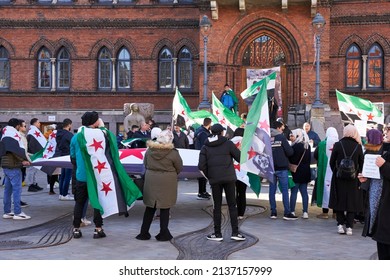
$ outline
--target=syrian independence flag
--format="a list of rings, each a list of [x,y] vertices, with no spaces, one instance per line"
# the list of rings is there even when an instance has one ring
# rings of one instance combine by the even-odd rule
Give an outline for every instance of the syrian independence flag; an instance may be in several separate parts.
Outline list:
[[[111,132],[104,128],[97,129],[82,127],[80,131],[76,136],[84,159],[87,176],[87,185],[90,202],[93,208],[100,210],[103,218],[117,213],[127,215],[128,207],[131,207],[136,199],[142,196],[140,190],[126,172],[119,159],[119,155],[116,143],[116,138]]]
[[[26,151],[21,137],[20,134],[14,127],[10,126],[7,126],[3,129],[2,134],[3,132],[2,137],[1,139],[3,151],[1,152],[7,153],[5,152],[10,152],[16,155],[25,160],[27,160]]]
[[[269,89],[273,89],[275,88],[275,84],[277,73],[276,71],[269,75],[258,82],[249,87],[241,93],[241,96],[248,106],[252,105],[258,93],[262,92],[261,86],[264,85],[266,86],[265,94],[267,98],[267,90]]]
[[[173,118],[174,122],[180,125],[180,126],[184,126],[188,127],[195,124],[199,125],[199,126],[203,124],[203,120],[207,117],[211,118],[213,123],[217,123],[218,119],[210,112],[205,110],[201,110],[192,112],[186,101],[179,91],[180,90],[176,89],[176,93],[172,103]]]
[[[31,156],[30,157],[31,161],[35,163],[35,162],[39,162],[39,161],[48,159],[53,157],[56,149],[57,144],[56,139],[57,130],[53,130],[49,137],[46,143],[45,147],[38,152]],[[37,166],[33,166],[39,169],[49,175],[57,174],[61,173],[59,172],[61,171],[56,168],[42,166],[44,167]]]
[[[346,123],[353,123],[357,120],[367,121],[367,123],[371,123],[384,124],[384,114],[370,101],[365,99],[350,95],[345,94],[341,92],[336,89],[336,95],[341,116],[342,121]]]
[[[268,181],[273,182],[274,180],[274,167],[272,153],[272,148],[270,138],[270,129],[267,96],[267,91],[266,91],[268,79],[267,78],[256,84],[262,89],[257,95],[248,113],[242,144],[241,157],[240,159],[241,169],[245,170],[251,173],[267,179]],[[260,189],[253,191],[259,196]]]
[[[221,125],[230,127],[233,131],[234,131],[244,123],[244,121],[232,111],[230,110],[220,102],[220,100],[216,97],[214,93],[212,93],[212,105],[213,113],[218,119],[218,121]]]
[[[47,145],[47,141],[43,134],[36,126],[32,125],[31,125],[27,134],[27,138],[29,143],[29,148],[33,150],[31,151],[34,153],[38,152]]]

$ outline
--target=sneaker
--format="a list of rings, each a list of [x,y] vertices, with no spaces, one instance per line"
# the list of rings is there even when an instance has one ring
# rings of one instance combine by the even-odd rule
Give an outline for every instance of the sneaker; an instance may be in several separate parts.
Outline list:
[[[14,213],[12,212],[8,213],[3,214],[3,218],[6,219],[13,219],[14,215]]]
[[[59,188],[59,183],[57,182],[54,183],[54,188]]]
[[[238,220],[243,220],[244,218],[244,216],[238,216]]]
[[[352,228],[347,228],[346,230],[346,234],[350,236],[352,235]]]
[[[304,212],[302,216],[303,219],[308,219],[309,217],[307,212]]]
[[[26,185],[25,181],[22,182],[22,187],[25,187]]]
[[[77,239],[82,237],[82,232],[79,230],[81,229],[75,228],[73,230],[73,238]]]
[[[283,219],[286,220],[296,220],[299,218],[291,213],[288,214],[284,215]]]
[[[32,186],[31,184],[28,188],[28,192],[38,192],[39,190],[35,187],[36,186],[32,184]]]
[[[94,232],[93,238],[96,239],[102,238],[106,237],[106,235],[103,230],[104,229],[97,230],[99,229],[95,229]]]
[[[322,213],[316,216],[316,217],[320,219],[329,219],[329,215],[326,213]]]
[[[221,234],[217,234],[213,233],[214,234],[207,235],[207,239],[209,240],[216,241],[223,241],[223,238]]]
[[[338,233],[341,234],[345,234],[345,231],[343,225],[338,225]]]
[[[20,200],[21,208],[24,208],[29,206],[29,204],[28,203],[21,201]]]
[[[206,192],[205,193],[199,194],[198,193],[197,199],[199,200],[203,200],[210,199],[211,195]]]
[[[15,214],[13,217],[14,220],[24,220],[31,219],[31,216],[26,215],[26,214],[22,212],[19,214]]]
[[[59,196],[59,200],[62,201],[74,201],[74,197],[73,197],[69,195],[64,196],[60,195]]]
[[[34,186],[38,191],[43,190],[42,186],[41,188],[36,182],[34,185]]]
[[[82,218],[81,221],[81,225],[79,226],[87,226],[91,225],[91,221],[87,220],[87,218]]]
[[[271,212],[270,218],[273,219],[277,219],[277,214],[278,213],[274,212],[272,214]]]
[[[291,212],[291,214],[295,216],[295,212],[293,212],[295,211]]]
[[[241,235],[243,234],[237,233],[236,234],[232,234],[231,239],[233,240],[240,241],[244,241],[246,239],[245,236]]]

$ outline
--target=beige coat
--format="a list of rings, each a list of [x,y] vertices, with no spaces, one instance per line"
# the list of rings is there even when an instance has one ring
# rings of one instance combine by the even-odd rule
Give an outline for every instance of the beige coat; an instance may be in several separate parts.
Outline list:
[[[161,144],[157,142],[148,141],[147,145],[148,147],[144,159],[144,164],[146,169],[144,186],[143,191],[143,199],[145,206],[155,208],[165,209],[170,208],[175,205],[177,198],[177,176],[181,171],[183,167],[183,163],[178,151],[174,148],[173,144]]]

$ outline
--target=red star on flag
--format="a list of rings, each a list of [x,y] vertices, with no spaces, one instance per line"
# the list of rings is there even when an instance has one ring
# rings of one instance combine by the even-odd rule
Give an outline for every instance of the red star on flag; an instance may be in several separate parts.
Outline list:
[[[41,137],[41,133],[39,131],[35,131],[34,133],[36,137]]]
[[[247,151],[249,158],[248,156],[248,160],[252,158],[257,154],[256,151],[255,152],[252,146],[248,152]]]
[[[105,166],[106,162],[100,162],[98,159],[98,163],[96,167],[95,165],[94,168],[98,169],[98,173],[100,174],[102,169],[107,169]]]
[[[17,132],[14,137],[19,139],[20,142],[21,138]]]
[[[226,120],[224,116],[220,121],[221,124],[226,124]]]
[[[374,117],[375,116],[370,113],[371,114],[367,115],[368,120],[373,120]]]
[[[50,145],[47,150],[47,152],[52,153],[53,151],[54,146]]]
[[[184,109],[183,109],[181,113],[184,117],[186,115]]]
[[[220,113],[218,110],[218,108],[215,112],[215,113],[217,117]]]
[[[235,146],[239,149],[240,149],[241,144],[242,143],[238,142],[234,144],[236,145]]]
[[[110,191],[111,191],[113,190],[109,187],[111,183],[112,182],[108,183],[104,183],[103,181],[102,185],[103,183],[103,189],[102,187],[101,191],[104,191],[106,196],[108,195],[106,194]]]
[[[234,164],[234,169],[240,171],[240,164],[238,163],[236,164]]]
[[[143,156],[142,152],[143,152],[147,149],[145,148],[139,148],[135,149],[126,149],[120,150],[121,154],[120,155],[120,160],[129,156],[133,156],[139,158],[141,160],[143,160]]]
[[[357,114],[360,118],[362,114],[361,113],[361,112],[358,111]]]
[[[48,156],[49,155],[45,154],[44,153],[43,158],[47,158]]]
[[[5,134],[6,130],[6,128],[4,128],[2,132],[2,134]]]
[[[263,120],[265,121],[259,122],[260,126],[260,128],[262,128],[266,130],[267,131],[268,131],[270,127],[269,124],[268,124],[266,119]]]
[[[49,137],[52,139],[56,138],[56,134],[55,133],[51,133]]]
[[[89,145],[89,147],[93,147],[92,146],[95,148],[95,152],[100,148],[102,148],[103,150],[102,143],[104,141],[96,141],[96,139],[93,139],[93,144]]]

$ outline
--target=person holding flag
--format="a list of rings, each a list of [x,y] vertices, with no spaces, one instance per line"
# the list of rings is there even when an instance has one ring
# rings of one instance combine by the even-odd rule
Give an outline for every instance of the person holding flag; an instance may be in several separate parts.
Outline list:
[[[94,219],[95,227],[93,238],[96,239],[107,237],[102,227],[103,225],[103,218],[116,213],[127,215],[127,206],[131,206],[135,200],[142,196],[140,191],[133,181],[127,174],[120,161],[115,135],[106,129],[97,112],[85,112],[82,118],[82,125],[72,139],[70,146],[70,156],[71,160],[76,162],[76,183],[74,197],[75,201],[73,225],[73,238],[79,238],[83,237],[80,229],[81,220],[83,215],[83,209],[88,198],[94,210]]]
[[[230,87],[229,84],[225,84],[224,89],[224,90],[221,95],[220,100],[222,104],[230,110],[237,114],[238,110],[238,100],[235,93],[234,92]]]
[[[3,217],[4,219],[25,220],[32,218],[21,211],[21,201],[20,201],[22,189],[22,174],[21,167],[30,165],[30,162],[27,157],[22,139],[18,131],[21,122],[15,118],[11,118],[8,122],[7,126],[2,130],[3,134],[1,140],[1,166],[3,170],[5,178],[5,185],[3,202],[4,206],[4,212]],[[13,199],[14,211],[11,211],[12,200],[11,195]]]

